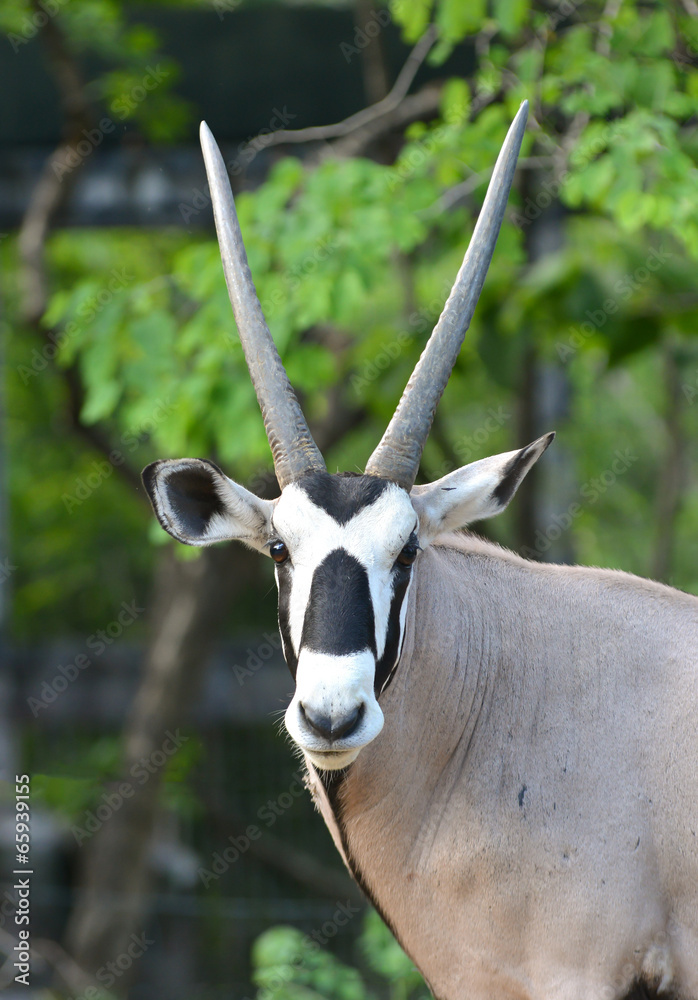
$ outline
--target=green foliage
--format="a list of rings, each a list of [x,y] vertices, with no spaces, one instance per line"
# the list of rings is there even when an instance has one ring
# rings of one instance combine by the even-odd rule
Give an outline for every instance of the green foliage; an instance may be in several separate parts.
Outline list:
[[[117,735],[96,736],[82,732],[75,736],[72,747],[64,748],[59,759],[42,746],[32,747],[26,758],[35,757],[41,770],[32,769],[32,796],[35,803],[48,809],[62,821],[62,825],[75,824],[84,825],[86,814],[103,804],[103,796],[119,790],[124,781],[134,792],[155,774],[163,780],[160,793],[163,806],[183,819],[197,817],[201,810],[201,803],[194,790],[194,776],[202,755],[202,743],[189,736],[163,766],[158,756],[153,763],[144,758],[124,777],[121,765],[121,741]]]
[[[148,138],[157,141],[171,141],[181,136],[189,122],[191,110],[188,104],[173,91],[179,75],[176,61],[161,55],[159,37],[149,26],[130,23],[125,5],[117,0],[80,0],[59,5],[58,16],[49,5],[50,16],[64,36],[69,50],[80,60],[97,57],[102,70],[91,78],[86,89],[86,96],[118,122],[133,121]],[[40,4],[38,10],[27,0],[4,0],[0,12],[0,28],[14,50],[37,36],[39,27],[47,17]]]
[[[394,164],[326,159],[313,167],[291,156],[278,162],[262,186],[237,198],[250,264],[273,335],[310,418],[323,420],[331,387],[339,386],[345,402],[366,410],[365,420],[328,455],[329,467],[360,468],[381,433],[442,306],[459,263],[506,128],[523,96],[531,101],[532,119],[523,150],[537,168],[520,172],[523,194],[515,195],[472,326],[437,417],[449,441],[459,443],[495,399],[513,413],[524,357],[531,344],[573,376],[579,372],[580,471],[586,461],[603,465],[602,442],[623,418],[611,398],[604,429],[593,428],[594,400],[607,366],[624,365],[638,352],[650,351],[671,332],[690,345],[697,329],[691,265],[698,252],[698,205],[692,191],[698,148],[693,122],[698,98],[698,75],[690,54],[698,44],[698,28],[676,8],[626,2],[611,24],[603,21],[599,0],[566,11],[513,0],[478,5],[402,0],[390,9],[408,37],[417,38],[433,15],[440,24],[444,46],[478,33],[478,66],[471,80],[449,80],[442,89],[440,114],[433,122],[411,124]],[[215,241],[210,237],[100,230],[60,232],[51,237],[49,253],[55,291],[44,323],[61,331],[60,365],[77,367],[86,392],[81,420],[105,433],[135,470],[156,457],[196,454],[216,456],[233,476],[249,483],[269,461],[269,451],[232,318]],[[69,500],[94,469],[95,453],[81,451],[52,416],[64,406],[63,390],[48,370],[33,371],[34,352],[43,349],[18,331],[10,343],[11,450],[13,511],[20,567],[14,579],[18,635],[30,634],[32,616],[42,613],[49,633],[67,622],[84,636],[109,620],[118,594],[142,592],[150,565],[148,551],[138,543],[148,522],[151,538],[165,539],[115,474],[71,511]],[[59,21],[76,52],[97,51],[110,67],[89,85],[98,100],[107,102],[157,56],[157,40],[148,29],[126,24],[120,4],[89,0],[66,6]],[[527,262],[527,237],[546,208],[557,199],[568,210],[558,251]],[[608,513],[602,501],[572,528],[581,559]],[[623,489],[647,489],[641,508],[648,525],[663,452],[657,445],[646,485],[630,470]],[[469,458],[513,446],[514,419],[467,451]],[[619,529],[595,561],[622,563],[624,552],[640,552]],[[424,471],[445,470],[451,459],[434,439],[426,448]],[[27,4],[14,1],[1,14],[7,31],[26,18]],[[12,250],[5,242],[8,297],[14,297]],[[491,530],[506,543],[514,540],[505,518]],[[636,371],[641,394],[654,357]],[[693,586],[695,573],[681,570],[676,582]],[[689,498],[681,514],[683,524],[693,523]],[[42,468],[42,491],[34,489],[36,463]],[[646,549],[637,570],[650,572]],[[97,594],[91,584],[96,574],[104,583]],[[694,414],[688,392],[685,421]],[[80,612],[89,593],[90,615]]]
[[[445,81],[436,118],[410,124],[393,162],[281,159],[259,187],[236,197],[250,265],[276,343],[308,416],[322,422],[336,393],[363,418],[327,455],[329,468],[363,468],[423,348],[462,260],[504,134],[522,98],[532,105],[522,162],[487,282],[424,453],[423,476],[435,479],[463,463],[514,447],[525,359],[534,350],[542,367],[562,373],[570,395],[569,416],[556,427],[574,479],[570,499],[582,507],[569,529],[577,561],[651,574],[657,535],[658,498],[672,445],[666,411],[673,402],[660,376],[668,344],[675,354],[679,377],[678,417],[687,453],[684,488],[676,521],[671,583],[698,594],[698,343],[694,271],[698,250],[698,201],[695,197],[698,27],[677,5],[626,0],[608,22],[601,0],[555,5],[527,0],[394,0],[393,19],[413,43],[435,19],[441,35],[430,59],[440,63],[463,38],[477,46],[477,64],[471,78]],[[121,480],[114,464],[84,491],[103,455],[80,442],[69,424],[62,370],[77,374],[84,389],[83,425],[102,434],[135,472],[154,458],[197,454],[217,458],[232,477],[249,484],[270,464],[269,449],[234,325],[213,233],[101,230],[57,230],[47,244],[52,293],[44,324],[61,342],[55,372],[44,343],[17,318],[18,277],[15,238],[0,240],[6,353],[13,621],[15,639],[69,635],[82,641],[112,620],[124,597],[145,597],[154,557],[144,537],[167,542],[136,489]],[[151,30],[129,20],[117,0],[72,0],[56,21],[83,66],[100,65],[88,86],[96,111],[130,121],[155,143],[179,136],[191,111],[175,94],[177,69]],[[388,995],[393,1000],[421,1000],[427,989],[376,914],[368,914],[353,969],[297,930],[276,927],[257,940],[253,956],[259,1000],[359,1000]],[[118,773],[117,738],[74,740],[55,754],[38,729],[29,762],[37,802],[70,823],[79,820]],[[163,793],[166,804],[188,818],[199,809],[189,786],[198,748],[192,740],[169,763]],[[29,0],[5,0],[0,25],[9,34],[26,30]],[[485,526],[495,540],[516,545],[515,511]],[[633,455],[627,470],[605,485],[617,451]],[[254,594],[243,610],[231,608],[232,628],[249,627]],[[553,228],[561,243],[550,246],[541,217],[556,211]],[[141,100],[144,77],[154,68],[159,83]]]
[[[359,953],[364,957],[369,968],[390,986],[390,1000],[415,1000],[425,998],[430,995],[420,974],[395,939],[375,910],[369,910],[365,918],[363,931],[358,941]]]
[[[37,622],[41,622],[40,637],[72,636],[84,643],[97,629],[106,627],[115,617],[124,599],[137,598],[140,605],[149,587],[152,555],[145,546],[133,542],[141,537],[147,520],[139,498],[120,479],[116,466],[106,463],[101,455],[84,447],[69,425],[65,388],[51,366],[55,345],[42,343],[16,320],[0,325],[0,334],[5,344],[5,383],[7,415],[7,459],[9,476],[10,560],[16,568],[9,580],[13,610],[11,623],[15,640],[37,640]],[[92,254],[96,267],[108,257],[109,240],[93,232],[74,242],[85,249],[85,258],[68,253],[59,235],[54,243],[58,251],[52,265],[56,283],[69,286],[91,271],[88,259]],[[16,316],[17,276],[15,240],[5,240],[0,246],[3,280],[2,294],[9,316]],[[145,434],[122,438],[123,432],[114,428],[113,446],[136,465],[146,459]],[[129,633],[130,640],[143,633],[140,619]],[[130,261],[137,261],[137,240],[130,241]],[[152,275],[152,250],[145,275]]]
[[[481,32],[496,39],[481,56],[476,78],[476,96],[485,102],[500,91],[508,117],[520,99],[529,98],[538,122],[537,144],[542,154],[550,154],[572,120],[583,127],[570,148],[571,155],[562,175],[561,200],[571,207],[589,209],[609,217],[624,231],[636,232],[646,227],[671,233],[695,259],[698,255],[698,210],[691,194],[697,135],[690,124],[698,108],[698,71],[684,51],[695,45],[695,27],[688,18],[661,5],[623,4],[611,23],[604,20],[600,1],[542,13],[539,5],[521,0],[494,0],[490,8],[486,3],[465,4],[442,0],[430,5],[419,0],[405,0],[394,7],[394,15],[410,40],[419,36],[432,16],[446,46]],[[477,143],[479,119],[470,125],[469,138]]]
[[[32,793],[36,802],[43,805],[66,821],[75,822],[83,818],[84,813],[99,801],[99,796],[108,783],[119,776],[119,763],[120,743],[116,736],[107,735],[75,744],[60,762],[54,760],[48,773],[32,772]]]
[[[54,295],[45,321],[50,327],[58,323],[72,331],[61,347],[60,364],[78,363],[86,389],[84,422],[117,420],[122,434],[133,434],[165,405],[167,420],[156,421],[150,433],[154,448],[174,455],[188,450],[216,454],[248,474],[268,459],[268,448],[234,326],[215,243],[190,243],[172,256],[169,275],[138,280],[135,270],[143,261],[126,248],[133,235],[115,233],[85,277]],[[310,328],[329,319],[351,329],[367,312],[367,298],[389,280],[392,251],[410,252],[424,237],[425,226],[396,199],[386,197],[388,182],[385,170],[365,160],[328,162],[315,172],[303,172],[296,160],[283,161],[258,191],[239,198],[239,213],[260,298],[281,353],[298,390],[307,396],[309,413],[323,404],[317,396],[337,381],[339,360],[328,347],[302,336]],[[116,294],[103,293],[113,272],[124,266],[127,279]],[[68,236],[55,251],[65,267],[75,266],[69,259]],[[77,258],[91,254],[82,237],[71,238]]]
[[[345,965],[314,938],[323,939],[321,933],[309,937],[294,928],[283,926],[271,928],[257,939],[252,949],[253,978],[258,989],[257,1000],[364,1000],[372,1000],[377,995],[384,995],[387,988],[390,1000],[423,1000],[430,996],[422,978],[376,913],[370,910],[366,915],[362,932],[358,940],[359,961],[364,971]]]
[[[311,1000],[315,998],[329,1000],[364,1000],[366,994],[358,971],[345,966],[323,949],[314,941],[292,927],[275,927],[266,932],[254,943],[252,959],[255,968],[254,980],[259,989],[258,997],[272,1000]]]

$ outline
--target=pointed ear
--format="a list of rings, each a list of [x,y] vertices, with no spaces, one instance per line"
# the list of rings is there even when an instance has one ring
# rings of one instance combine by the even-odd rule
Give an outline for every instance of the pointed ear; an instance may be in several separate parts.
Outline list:
[[[263,500],[231,480],[212,462],[199,459],[183,459],[170,461],[158,461],[146,467],[142,473],[142,479],[156,515],[163,528],[179,541],[189,545],[202,546],[229,539],[238,539],[259,550],[269,541],[274,501]]]
[[[420,521],[420,541],[422,545],[432,540],[439,532],[452,530],[497,514],[505,509],[528,471],[547,448],[555,436],[553,431],[520,450],[501,454],[475,462],[453,472],[434,483],[413,487],[410,497]]]

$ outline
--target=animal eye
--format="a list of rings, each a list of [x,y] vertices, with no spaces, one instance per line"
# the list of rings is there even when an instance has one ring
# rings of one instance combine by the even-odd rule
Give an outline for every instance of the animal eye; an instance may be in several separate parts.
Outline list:
[[[279,565],[284,563],[289,558],[289,553],[285,544],[281,541],[277,541],[272,543],[269,550],[272,558]]]
[[[408,567],[414,563],[420,547],[414,543],[409,543],[404,546],[397,558],[397,563],[403,566]]]

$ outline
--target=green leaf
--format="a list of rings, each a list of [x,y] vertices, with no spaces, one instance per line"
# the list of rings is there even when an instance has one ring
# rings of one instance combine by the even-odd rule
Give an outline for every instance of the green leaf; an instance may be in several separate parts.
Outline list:
[[[520,30],[530,15],[530,5],[529,0],[493,0],[493,10],[494,16],[504,36],[512,37]]]
[[[429,24],[434,0],[390,0],[390,10],[396,24],[402,26],[405,40],[409,42],[415,42],[425,31]]]
[[[458,78],[452,78],[445,83],[442,89],[440,98],[441,116],[451,127],[466,123],[469,117],[471,104],[469,87],[465,80]]]
[[[122,386],[117,380],[93,379],[92,386],[88,391],[85,403],[81,411],[81,419],[83,423],[90,425],[107,418],[111,417],[121,396]]]
[[[333,296],[332,311],[339,322],[344,323],[349,322],[353,315],[364,300],[367,291],[361,276],[357,270],[350,268],[341,272],[333,288]]]
[[[461,0],[440,0],[436,15],[436,22],[440,29],[443,38],[451,43],[460,41],[469,34],[474,34],[481,30],[482,25],[486,12],[486,0],[469,0],[465,2]]]

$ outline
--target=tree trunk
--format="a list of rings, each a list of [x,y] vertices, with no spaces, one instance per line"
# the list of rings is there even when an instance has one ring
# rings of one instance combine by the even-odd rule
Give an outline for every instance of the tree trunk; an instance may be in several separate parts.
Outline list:
[[[681,508],[683,490],[685,486],[687,458],[686,453],[686,443],[682,419],[682,385],[681,374],[677,358],[677,346],[672,340],[668,339],[663,344],[664,376],[666,395],[665,426],[666,430],[666,456],[659,476],[657,488],[655,521],[657,525],[657,533],[655,539],[651,573],[654,579],[670,583],[677,518]]]
[[[134,796],[124,799],[121,806],[86,844],[81,889],[66,933],[66,947],[81,967],[91,974],[122,954],[132,934],[144,930],[149,882],[148,858],[157,816],[161,771],[157,770],[143,785],[132,781],[132,768],[161,747],[167,732],[183,724],[202,684],[210,654],[227,609],[234,604],[236,595],[259,582],[262,566],[260,555],[237,544],[204,549],[195,561],[178,559],[168,546],[156,577],[152,616],[152,638],[145,660],[142,680],[123,734],[122,780],[134,786]],[[321,425],[310,428],[323,454],[366,418],[365,410],[348,408],[341,400],[341,387],[336,387],[328,395],[328,410]],[[257,476],[253,487],[258,495],[278,495],[277,482],[271,474]],[[122,990],[127,983],[125,975],[118,980]],[[329,328],[322,333],[326,339],[333,333]]]
[[[383,27],[379,20],[374,0],[357,0],[354,17],[358,41],[362,43],[361,56],[364,90],[369,105],[377,103],[385,98],[389,91],[389,83],[381,38]],[[382,15],[387,12],[383,8]]]
[[[124,754],[120,780],[129,784],[134,791],[84,846],[82,884],[66,936],[67,948],[80,966],[92,975],[109,961],[115,961],[125,950],[132,934],[145,930],[147,893],[150,877],[148,862],[158,808],[162,769],[156,766],[144,784],[134,780],[134,767],[140,770],[139,761],[162,749],[168,730],[173,732],[183,724],[202,684],[211,650],[226,608],[234,601],[235,593],[248,586],[261,569],[256,553],[233,546],[204,550],[197,560],[180,560],[169,546],[158,569],[152,612],[152,638],[144,663],[143,678],[124,731]],[[119,986],[123,989],[127,977],[120,977]]]
[[[575,560],[572,538],[565,516],[575,498],[573,469],[570,456],[559,439],[553,445],[543,463],[535,464],[522,483],[516,498],[516,548],[527,557],[543,561],[571,563]],[[525,330],[521,377],[518,392],[518,446],[524,446],[549,431],[558,428],[568,418],[571,388],[566,371],[559,365],[542,359],[536,346],[534,330]],[[555,203],[531,221],[526,231],[525,245],[529,264],[533,264],[547,254],[558,252],[562,242],[562,209]],[[537,190],[535,171],[525,171],[523,197]]]

